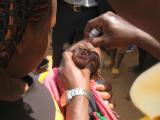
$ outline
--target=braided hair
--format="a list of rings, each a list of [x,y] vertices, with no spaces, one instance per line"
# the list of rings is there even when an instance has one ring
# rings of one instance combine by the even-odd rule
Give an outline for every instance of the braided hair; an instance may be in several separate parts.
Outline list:
[[[7,66],[13,54],[16,49],[16,46],[21,42],[23,34],[25,31],[28,21],[34,22],[38,21],[41,17],[41,16],[45,15],[44,13],[40,14],[39,14],[40,12],[38,11],[43,11],[43,9],[47,9],[47,10],[51,11],[51,0],[0,0],[0,72],[4,70]]]

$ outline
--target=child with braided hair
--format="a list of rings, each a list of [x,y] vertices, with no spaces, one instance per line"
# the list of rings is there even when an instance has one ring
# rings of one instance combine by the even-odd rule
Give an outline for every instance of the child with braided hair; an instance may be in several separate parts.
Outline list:
[[[53,0],[0,0],[0,119],[5,120],[54,120],[55,117],[54,112],[54,104],[52,98],[49,93],[42,85],[35,81],[33,81],[31,77],[27,75],[34,68],[40,63],[43,58],[49,43],[49,36],[51,27],[55,24],[56,2]]]

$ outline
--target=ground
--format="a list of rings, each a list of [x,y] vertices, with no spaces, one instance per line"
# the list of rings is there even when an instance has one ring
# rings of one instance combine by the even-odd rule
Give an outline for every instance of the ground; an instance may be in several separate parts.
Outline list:
[[[136,74],[129,72],[128,73],[128,68],[132,66],[137,64],[138,62],[138,58],[137,49],[134,50],[134,51],[130,53],[126,53],[123,60],[121,65],[120,68],[120,75],[116,77],[111,77],[111,69],[102,69],[102,76],[107,80],[111,82],[113,91],[113,101],[115,104],[115,111],[119,114],[120,118],[120,120],[138,120],[144,115],[132,104],[133,103],[129,100],[125,98],[129,96],[129,91],[132,84],[137,76]],[[105,60],[108,59],[107,55],[104,53],[103,52],[103,57]]]

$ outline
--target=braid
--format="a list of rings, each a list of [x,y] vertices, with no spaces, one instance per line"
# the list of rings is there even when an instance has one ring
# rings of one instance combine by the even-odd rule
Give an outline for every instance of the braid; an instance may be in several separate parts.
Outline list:
[[[0,71],[4,70],[7,66],[13,54],[16,49],[16,46],[21,42],[23,34],[25,31],[28,21],[30,21],[34,22],[38,21],[41,16],[44,16],[41,14],[36,15],[41,11],[42,11],[42,9],[46,8],[48,9],[51,4],[51,0],[0,0]]]

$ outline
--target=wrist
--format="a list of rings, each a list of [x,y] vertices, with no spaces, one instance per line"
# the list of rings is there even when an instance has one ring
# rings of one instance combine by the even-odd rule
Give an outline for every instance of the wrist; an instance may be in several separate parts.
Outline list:
[[[60,102],[62,107],[63,107],[67,104],[71,102],[73,99],[78,97],[79,98],[84,99],[84,98],[88,100],[90,99],[90,95],[89,91],[86,90],[82,88],[74,88],[76,89],[69,90],[64,92],[61,97]]]
[[[138,46],[139,46],[140,43],[141,45],[142,40],[142,36],[143,32],[142,34],[143,30],[142,32],[139,28],[136,28],[135,32],[135,36],[132,42],[132,44],[134,44]]]
[[[136,35],[136,39],[134,40],[134,44],[138,46],[143,48],[148,44],[150,43],[151,39],[152,39],[150,35],[149,35],[145,32],[140,29],[137,28]]]
[[[88,109],[89,102],[88,99],[84,96],[76,96],[69,102],[71,103],[67,104],[66,109],[66,120],[72,120],[70,119],[75,120],[89,120],[89,116],[88,111],[89,107]]]
[[[66,90],[71,90],[76,88],[81,88],[87,91],[89,91],[90,90],[90,84],[89,84],[89,81],[90,79],[89,78],[79,78],[79,79],[76,79],[76,81],[75,82],[73,82],[67,86],[67,89]],[[77,81],[77,82],[76,82]]]
[[[90,84],[88,83],[87,85],[82,83],[78,83],[76,84],[74,83],[73,85],[69,85],[66,90],[70,90],[78,88],[81,88],[87,91],[91,90],[90,89]],[[82,80],[81,78],[80,82]]]

